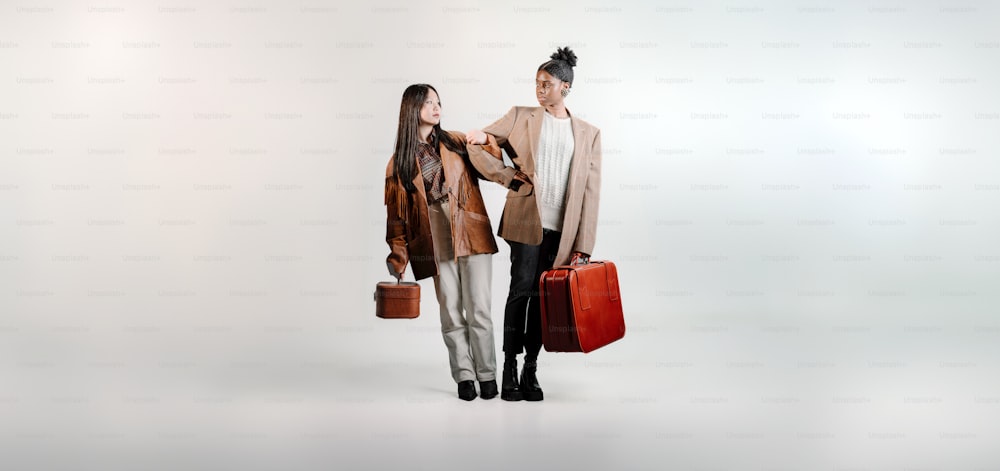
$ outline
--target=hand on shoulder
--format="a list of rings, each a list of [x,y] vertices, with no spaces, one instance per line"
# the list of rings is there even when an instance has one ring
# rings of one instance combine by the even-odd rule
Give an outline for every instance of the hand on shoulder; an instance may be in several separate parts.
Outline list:
[[[466,142],[469,144],[481,145],[487,143],[487,137],[486,133],[481,130],[476,129],[476,130],[469,131],[466,135]]]

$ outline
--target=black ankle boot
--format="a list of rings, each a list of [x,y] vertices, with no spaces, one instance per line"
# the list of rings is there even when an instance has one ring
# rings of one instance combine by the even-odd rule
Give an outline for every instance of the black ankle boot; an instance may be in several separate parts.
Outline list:
[[[463,400],[468,401],[474,400],[477,396],[477,395],[474,383],[472,380],[466,380],[458,383],[458,397]]]
[[[512,361],[505,361],[502,373],[502,383],[500,395],[502,400],[507,401],[518,401],[522,400],[522,393],[518,382],[516,360]]]
[[[539,401],[543,400],[543,392],[537,379],[537,363],[533,362],[526,362],[522,370],[520,381],[521,390],[523,399],[529,401]]]

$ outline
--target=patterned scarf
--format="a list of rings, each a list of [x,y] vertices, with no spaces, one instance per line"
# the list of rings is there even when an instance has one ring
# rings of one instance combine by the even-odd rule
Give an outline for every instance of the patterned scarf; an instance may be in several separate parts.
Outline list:
[[[442,163],[441,159],[433,145],[426,143],[419,143],[417,155],[421,171],[423,176],[428,199],[428,204],[433,204],[445,199],[448,195],[444,188],[444,176]]]

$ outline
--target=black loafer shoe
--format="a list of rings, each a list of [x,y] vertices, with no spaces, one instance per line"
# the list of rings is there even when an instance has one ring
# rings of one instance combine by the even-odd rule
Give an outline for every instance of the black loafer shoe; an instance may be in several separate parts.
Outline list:
[[[484,399],[488,400],[489,399],[495,398],[498,394],[497,384],[495,380],[490,380],[486,381],[480,381],[480,396]]]
[[[458,382],[458,397],[463,400],[468,401],[474,400],[477,396],[475,388],[474,381],[470,380]]]

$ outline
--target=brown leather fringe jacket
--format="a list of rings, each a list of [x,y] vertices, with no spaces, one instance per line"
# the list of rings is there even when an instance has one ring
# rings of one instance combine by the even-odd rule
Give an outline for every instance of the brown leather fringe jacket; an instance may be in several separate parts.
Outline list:
[[[423,177],[418,166],[413,181],[417,191],[408,193],[395,173],[391,157],[386,169],[385,188],[385,203],[387,211],[386,240],[391,250],[386,260],[401,274],[408,263],[412,266],[414,278],[418,280],[437,275],[438,271],[429,219],[427,198],[425,193]],[[477,178],[473,168],[466,158],[439,145],[445,179],[445,189],[449,196],[450,215],[455,258],[477,254],[492,254],[498,251],[492,229],[480,191]],[[499,148],[493,147],[488,150],[496,158],[500,159]],[[450,132],[464,143],[465,137],[461,133]]]

